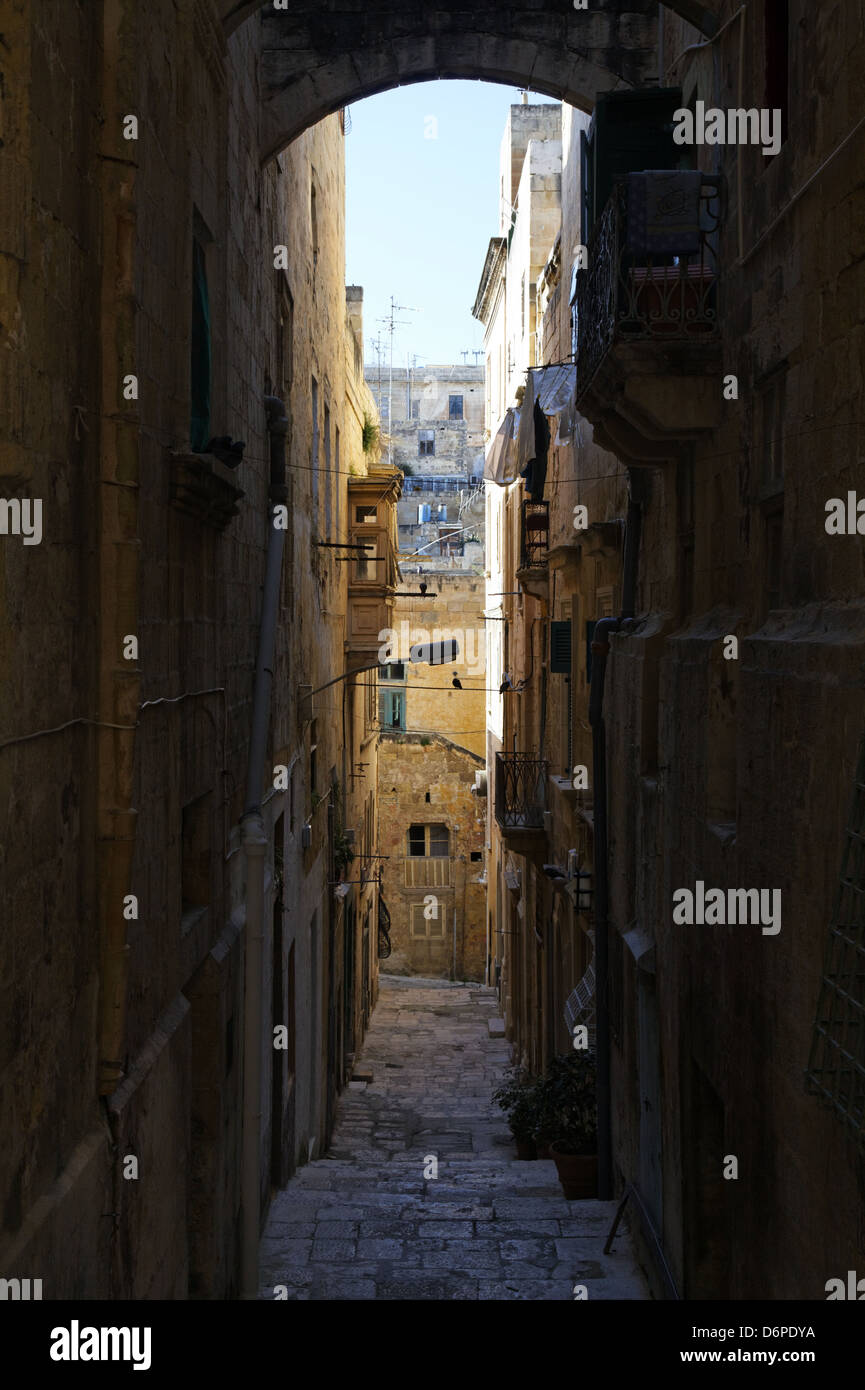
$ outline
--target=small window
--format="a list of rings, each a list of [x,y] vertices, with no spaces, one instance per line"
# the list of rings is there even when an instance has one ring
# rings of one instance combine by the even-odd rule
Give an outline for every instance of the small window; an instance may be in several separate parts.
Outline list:
[[[464,399],[462,395],[449,395],[449,419],[463,419],[463,401]]]
[[[482,858],[482,851],[470,851],[470,862],[480,862]]]
[[[290,393],[294,372],[294,310],[293,299],[282,277],[278,285],[278,322],[276,352],[276,393],[284,398]]]
[[[373,505],[362,505],[355,508],[355,520],[356,524],[375,524],[377,520],[377,508]]]
[[[383,666],[381,670],[380,677],[383,681],[405,681],[405,663],[400,662],[398,663],[391,663]]]
[[[438,823],[427,825],[413,825],[409,827],[408,836],[408,852],[411,857],[448,858],[449,854],[449,831],[446,825]]]
[[[419,409],[420,401],[412,401],[411,406],[410,419],[419,419]]]
[[[405,731],[405,690],[387,688],[380,691],[379,696],[379,714],[382,731]]]
[[[418,457],[434,456],[435,452],[435,434],[434,430],[418,430]]]

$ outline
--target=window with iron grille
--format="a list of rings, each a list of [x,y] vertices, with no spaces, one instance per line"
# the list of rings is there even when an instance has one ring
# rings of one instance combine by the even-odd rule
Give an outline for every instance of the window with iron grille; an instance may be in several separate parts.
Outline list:
[[[807,1087],[831,1105],[842,1124],[853,1133],[861,1151],[865,1148],[865,738],[861,741],[851,807],[845,833],[840,874],[827,944],[810,1057],[806,1073]]]
[[[435,434],[434,430],[418,430],[418,457],[434,456],[435,452]]]

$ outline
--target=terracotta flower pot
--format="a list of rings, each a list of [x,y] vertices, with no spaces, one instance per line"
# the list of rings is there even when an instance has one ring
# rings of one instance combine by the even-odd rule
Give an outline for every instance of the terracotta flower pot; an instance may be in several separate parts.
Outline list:
[[[550,1154],[556,1166],[565,1199],[571,1200],[597,1197],[597,1154],[579,1155],[559,1152],[557,1144],[553,1142],[550,1146]]]
[[[531,1139],[521,1139],[515,1137],[515,1143],[517,1159],[526,1161],[535,1160],[537,1156],[535,1142]]]

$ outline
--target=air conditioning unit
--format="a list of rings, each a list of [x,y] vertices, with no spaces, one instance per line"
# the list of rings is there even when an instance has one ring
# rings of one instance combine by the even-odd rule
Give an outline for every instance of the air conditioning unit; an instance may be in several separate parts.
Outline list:
[[[301,831],[301,847],[304,849],[310,849],[312,842],[312,826],[310,821],[303,824]]]

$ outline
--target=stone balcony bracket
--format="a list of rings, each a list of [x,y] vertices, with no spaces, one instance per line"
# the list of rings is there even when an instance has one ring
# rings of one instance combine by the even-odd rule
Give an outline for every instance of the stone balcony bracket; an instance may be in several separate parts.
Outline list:
[[[177,510],[220,532],[226,529],[232,518],[239,513],[239,503],[246,493],[235,484],[235,472],[212,455],[186,452],[170,452],[170,502]]]

